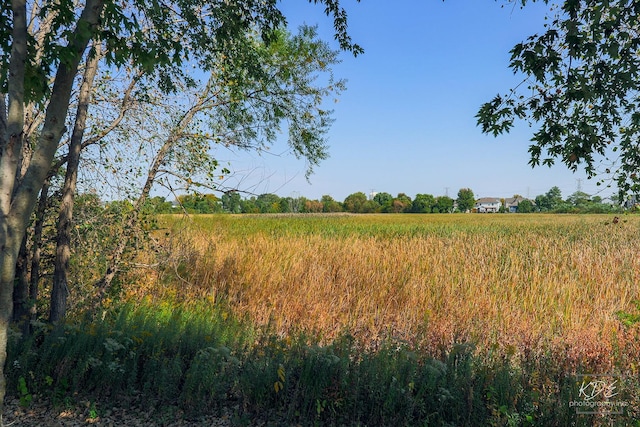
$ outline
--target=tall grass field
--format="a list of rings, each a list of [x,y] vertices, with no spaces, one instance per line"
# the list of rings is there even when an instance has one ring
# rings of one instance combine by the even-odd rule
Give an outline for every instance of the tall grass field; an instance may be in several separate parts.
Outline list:
[[[225,301],[238,315],[248,315],[257,325],[269,324],[283,336],[301,330],[328,342],[347,331],[365,345],[374,347],[386,339],[400,340],[431,352],[450,348],[456,342],[474,342],[480,351],[526,356],[540,352],[553,352],[568,370],[577,363],[588,363],[599,369],[611,369],[622,349],[634,349],[636,336],[624,327],[617,312],[634,312],[640,293],[640,219],[636,216],[611,217],[603,216],[527,215],[383,215],[295,216],[228,216],[163,217],[167,244],[172,257],[161,275],[147,284],[153,289],[186,300],[206,298],[212,302]]]
[[[131,275],[101,321],[46,336],[56,344],[80,333],[95,344],[83,344],[86,352],[93,348],[120,369],[120,391],[141,390],[190,411],[232,406],[240,425],[258,417],[268,425],[571,425],[639,425],[640,301],[640,216],[504,214],[338,215],[241,215],[161,216],[154,237],[162,247],[158,254],[142,254],[139,261],[148,264],[160,257],[159,267]],[[95,369],[108,369],[97,355],[92,362],[83,362],[82,375],[77,375],[77,363],[64,372],[38,359],[41,378],[74,377],[67,387],[102,389],[98,379],[91,379]],[[43,344],[36,339],[13,350],[18,355]],[[587,401],[602,401],[604,393],[608,406],[586,405]],[[161,368],[170,372],[153,374]]]

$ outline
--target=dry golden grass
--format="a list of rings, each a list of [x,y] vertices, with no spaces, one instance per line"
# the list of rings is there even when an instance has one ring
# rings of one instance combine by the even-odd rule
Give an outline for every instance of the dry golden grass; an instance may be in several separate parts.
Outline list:
[[[608,216],[533,215],[403,215],[288,217],[206,216],[180,221],[175,218],[165,218],[173,230],[166,239],[167,257],[163,274],[130,292],[132,297],[141,293],[228,302],[232,310],[262,325],[269,324],[281,334],[303,330],[329,340],[346,330],[372,347],[390,337],[406,341],[431,351],[447,350],[454,342],[474,341],[481,352],[529,357],[543,352],[553,354],[569,369],[578,362],[605,369],[622,360],[633,360],[639,357],[637,328],[625,329],[614,313],[634,310],[633,300],[640,299],[640,218],[629,216],[614,225]]]

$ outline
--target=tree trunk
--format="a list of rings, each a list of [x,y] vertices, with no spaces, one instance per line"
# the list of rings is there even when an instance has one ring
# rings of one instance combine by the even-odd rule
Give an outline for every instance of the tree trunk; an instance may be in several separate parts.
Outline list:
[[[29,312],[31,321],[36,320],[37,316],[37,302],[39,290],[42,236],[46,210],[48,201],[48,195],[50,183],[48,178],[44,184],[41,190],[36,213],[36,218],[34,227],[31,258],[31,266],[29,290],[29,297],[32,302]]]
[[[9,226],[4,228],[5,237],[0,254],[0,427],[2,424],[2,414],[5,392],[6,394],[6,383],[4,371],[7,355],[6,351],[9,325],[12,318],[13,304],[13,289],[16,267],[21,240],[22,233],[17,232],[14,227]]]
[[[26,0],[11,0],[11,10],[13,18],[12,41],[7,87],[8,91],[8,106],[5,102],[4,93],[0,98],[0,425],[2,425],[2,416],[4,409],[4,399],[6,392],[6,382],[4,370],[6,364],[8,331],[13,309],[13,290],[16,264],[21,241],[27,227],[19,231],[15,229],[15,221],[12,221],[13,199],[15,183],[22,147],[24,120],[24,81],[27,52],[27,29]]]
[[[15,226],[15,222],[10,220],[0,221],[0,234],[2,238],[0,241],[0,427],[2,424],[2,418],[4,399],[6,391],[6,381],[4,371],[7,358],[7,346],[8,332],[13,310],[13,293],[17,259],[24,231]]]
[[[29,329],[29,307],[30,303],[29,292],[28,263],[27,238],[27,233],[24,234],[20,248],[16,265],[16,269],[13,302],[13,321],[18,323],[23,333],[28,333]]]
[[[67,299],[69,294],[68,283],[68,273],[71,250],[70,246],[74,199],[77,183],[78,169],[89,104],[91,99],[93,83],[101,56],[100,44],[96,42],[94,54],[87,63],[79,95],[78,104],[73,132],[69,144],[69,152],[67,158],[67,166],[64,185],[62,191],[62,197],[57,224],[56,255],[54,265],[54,271],[49,320],[53,324],[65,319],[67,307]]]

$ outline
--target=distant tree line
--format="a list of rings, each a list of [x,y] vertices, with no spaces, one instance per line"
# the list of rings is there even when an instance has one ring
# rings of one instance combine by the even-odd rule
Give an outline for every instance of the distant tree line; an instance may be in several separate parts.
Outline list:
[[[543,212],[566,213],[614,213],[623,211],[627,208],[636,209],[634,203],[626,206],[610,202],[606,202],[601,196],[593,196],[581,191],[576,191],[563,200],[561,191],[558,187],[554,186],[546,193],[535,198],[535,203],[533,207],[533,211]]]
[[[175,213],[180,212],[208,214],[215,213],[255,214],[268,213],[334,213],[338,212],[359,213],[440,213],[473,212],[476,201],[473,191],[468,188],[461,188],[456,199],[446,196],[434,196],[430,194],[417,194],[413,199],[403,192],[394,196],[386,192],[375,193],[368,196],[363,192],[357,192],[349,195],[341,202],[328,195],[324,195],[318,201],[304,197],[281,197],[275,194],[269,193],[243,198],[239,192],[233,191],[226,192],[221,197],[211,194],[192,194],[179,196],[177,201],[172,203],[161,197],[157,196],[149,199],[147,203],[148,211],[158,213]],[[517,207],[517,213],[547,212],[552,213],[611,213],[624,211],[624,206],[610,202],[606,202],[599,196],[591,196],[579,190],[563,200],[560,188],[554,186],[547,192],[532,199],[522,198]],[[503,198],[503,204],[499,212],[507,212]]]

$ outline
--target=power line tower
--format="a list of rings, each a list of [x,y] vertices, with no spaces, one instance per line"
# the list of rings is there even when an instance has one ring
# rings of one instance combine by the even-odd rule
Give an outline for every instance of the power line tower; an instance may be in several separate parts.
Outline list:
[[[579,178],[575,180],[577,181],[577,192],[582,192],[582,180],[583,179]]]

